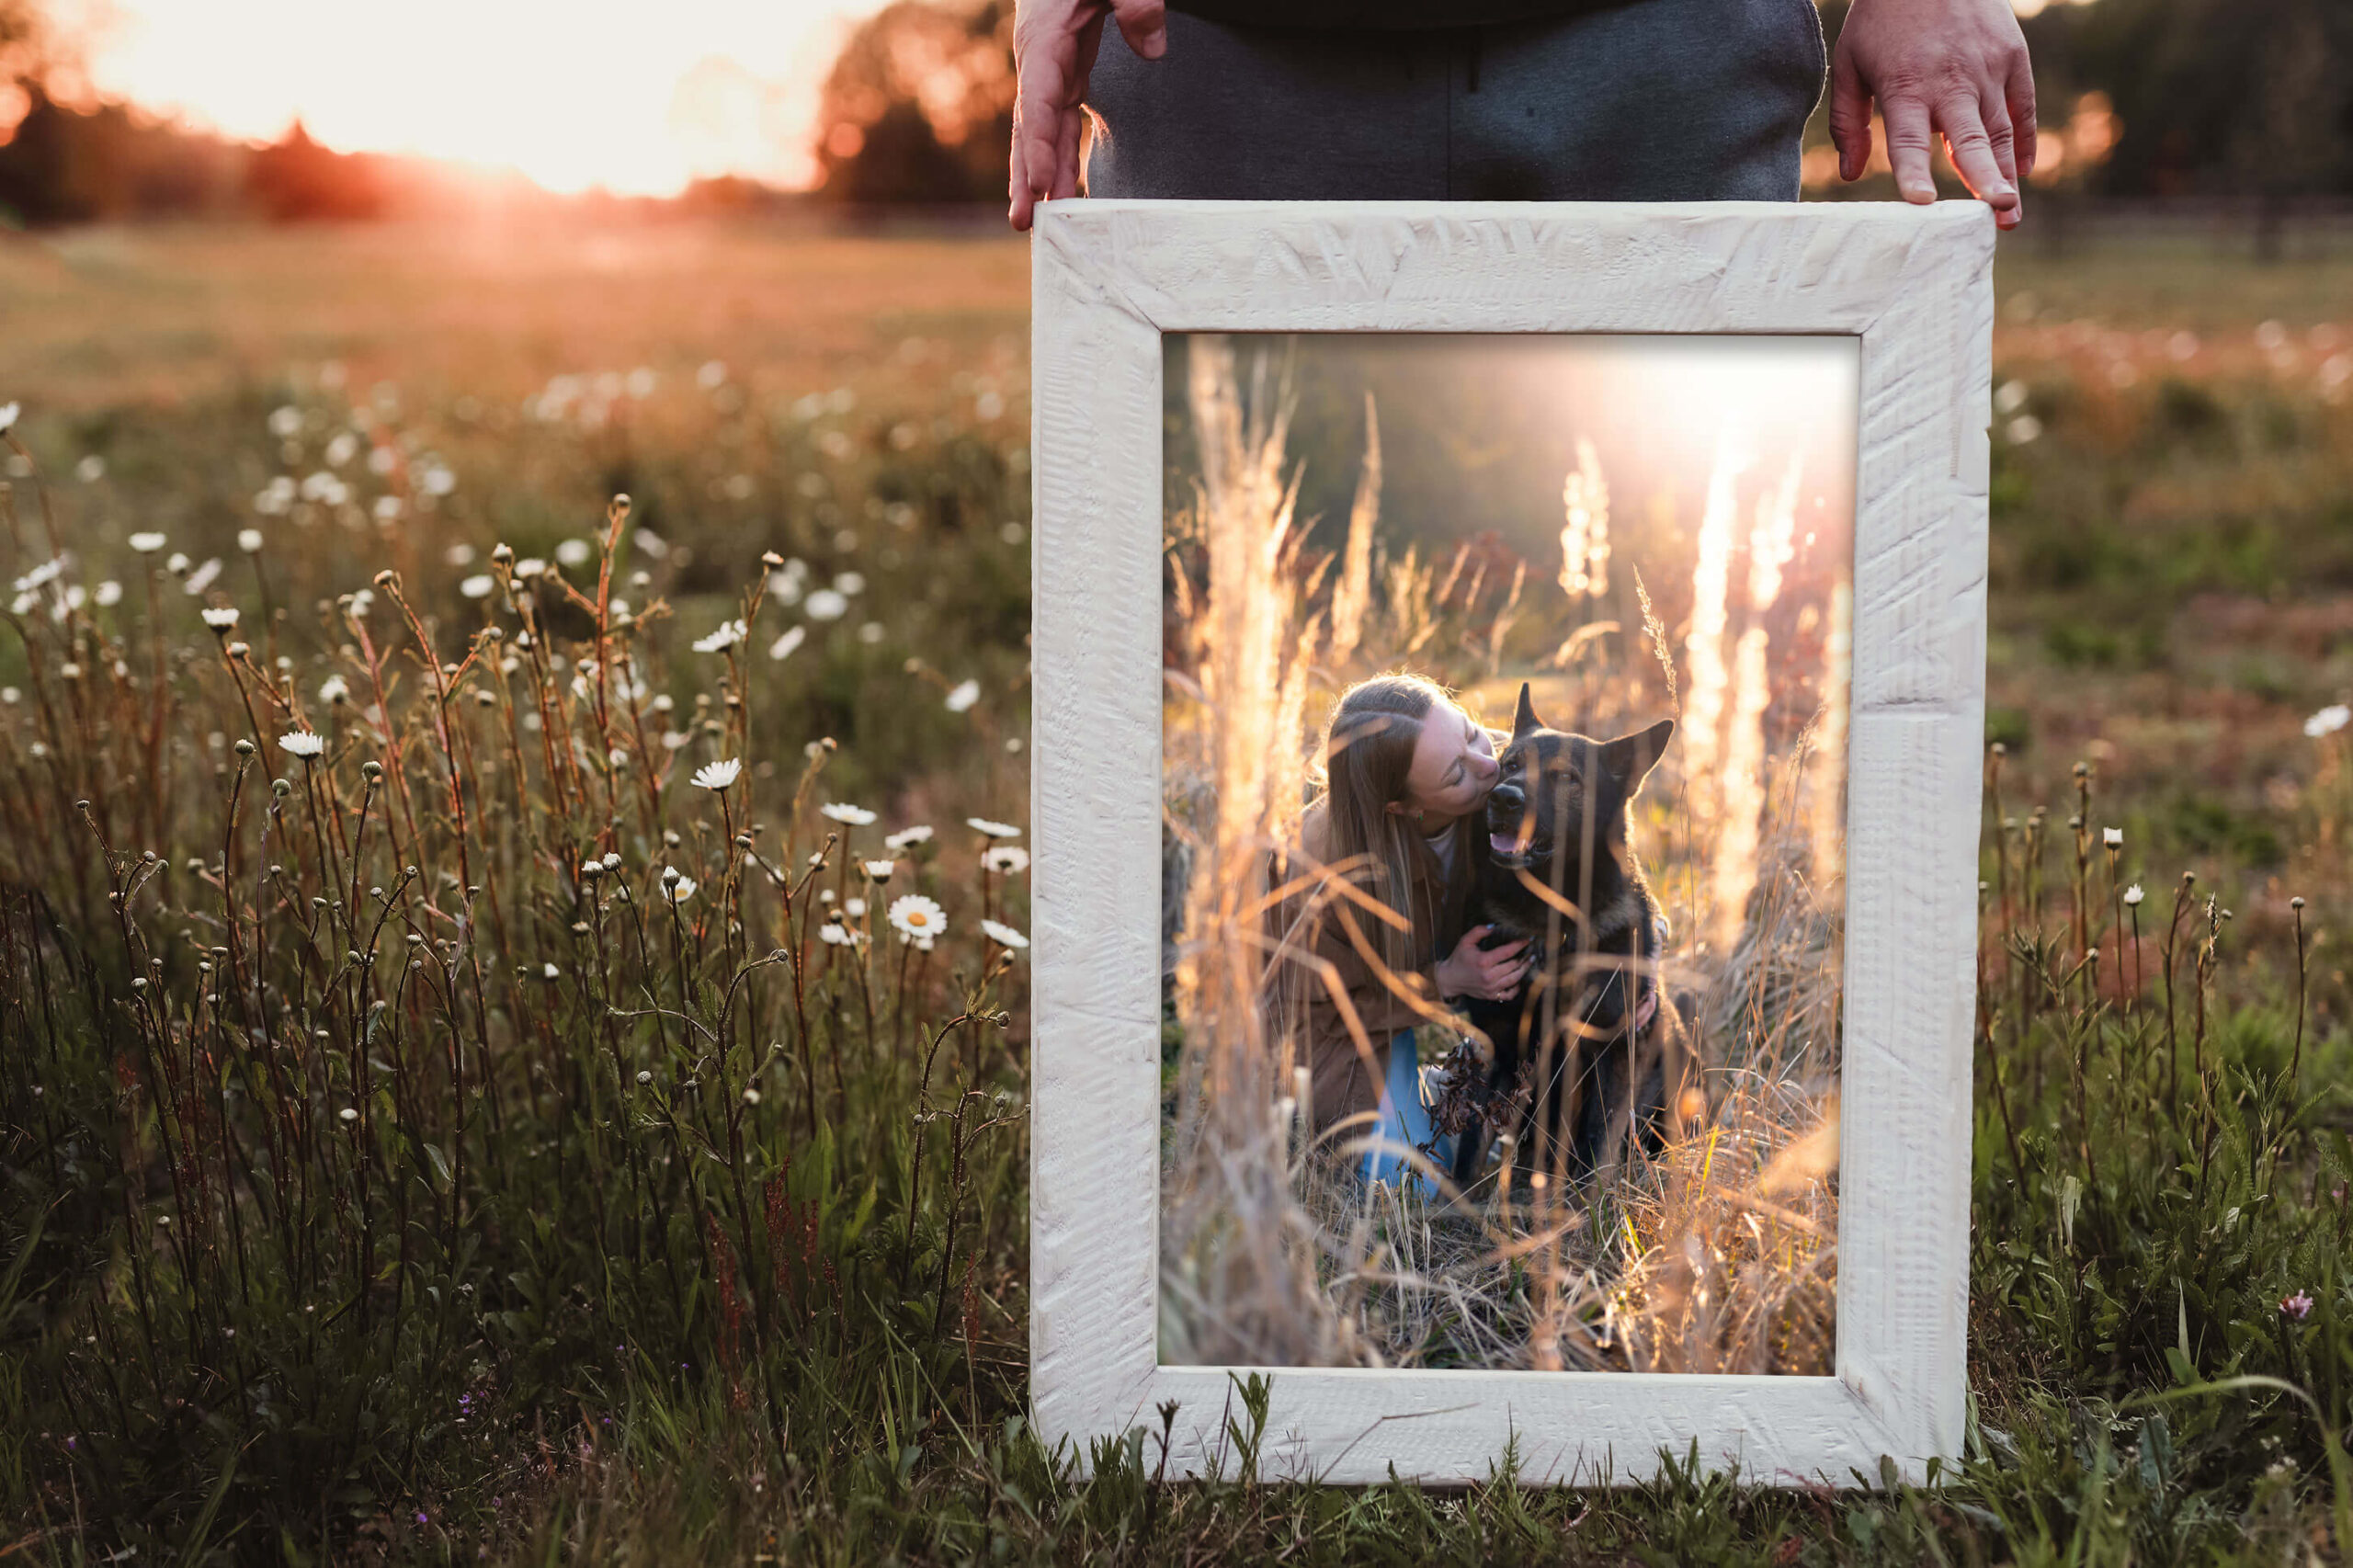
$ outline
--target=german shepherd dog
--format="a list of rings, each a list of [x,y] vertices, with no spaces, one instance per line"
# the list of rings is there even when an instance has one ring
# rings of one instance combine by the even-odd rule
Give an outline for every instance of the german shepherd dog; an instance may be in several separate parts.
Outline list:
[[[1464,1009],[1493,1051],[1483,1086],[1473,1078],[1440,1111],[1458,1136],[1452,1177],[1466,1192],[1483,1169],[1493,1131],[1516,1131],[1518,1182],[1540,1174],[1575,1185],[1618,1166],[1635,1136],[1654,1153],[1677,1132],[1685,1094],[1696,1080],[1686,1020],[1659,983],[1657,966],[1665,922],[1627,845],[1631,802],[1675,731],[1673,719],[1605,742],[1544,726],[1523,683],[1499,778],[1486,802],[1489,849],[1472,903],[1472,925],[1492,924],[1483,949],[1526,938],[1536,959],[1517,994],[1499,1001],[1472,999]]]

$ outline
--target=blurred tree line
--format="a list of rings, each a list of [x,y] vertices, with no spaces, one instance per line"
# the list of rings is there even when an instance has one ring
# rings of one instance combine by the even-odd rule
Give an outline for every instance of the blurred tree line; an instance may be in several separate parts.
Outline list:
[[[2023,22],[2036,62],[2046,145],[2058,149],[2044,179],[2092,195],[2131,198],[2207,197],[2247,200],[2274,226],[2301,198],[2353,195],[2353,0],[2078,0],[2047,5]],[[258,148],[186,130],[83,91],[71,44],[45,26],[44,0],[0,0],[0,222],[53,223],[156,214],[247,214],[279,220],[369,217],[432,201],[434,172],[414,160],[332,153],[296,128],[274,145]],[[1001,201],[1014,96],[1011,0],[894,0],[854,28],[824,84],[814,133],[821,200],[860,206]],[[719,180],[690,192],[689,204],[741,210],[776,196],[742,180]],[[1849,0],[1823,0],[1825,28],[1835,37]]]

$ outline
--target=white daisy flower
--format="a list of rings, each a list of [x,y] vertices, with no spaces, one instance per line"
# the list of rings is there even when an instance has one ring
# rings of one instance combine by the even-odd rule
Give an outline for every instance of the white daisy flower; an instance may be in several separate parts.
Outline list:
[[[851,946],[854,940],[850,932],[840,924],[827,923],[821,926],[818,934],[824,943],[833,946]]]
[[[955,687],[946,695],[945,705],[949,711],[960,713],[966,711],[977,702],[981,689],[978,680],[968,678]]]
[[[265,547],[265,537],[259,529],[247,528],[240,530],[237,536],[237,544],[241,551],[249,554],[256,554]]]
[[[130,535],[127,541],[132,551],[142,554],[152,554],[161,551],[167,542],[165,534],[158,531],[139,531]]]
[[[889,907],[887,914],[890,924],[912,943],[927,944],[944,932],[946,925],[944,912],[936,902],[920,894],[906,894],[894,901]]]
[[[560,977],[561,972],[558,967],[551,962],[544,962],[542,966],[542,976],[544,980],[552,981]]]
[[[820,588],[808,595],[802,607],[804,612],[812,620],[827,621],[837,619],[846,613],[848,607],[847,597],[834,588]]]
[[[321,756],[324,748],[324,737],[311,732],[292,732],[281,736],[278,743],[281,750],[292,756],[307,760]]]
[[[994,873],[1007,874],[1017,873],[1027,869],[1029,863],[1029,857],[1027,851],[1017,846],[993,846],[984,852],[982,860],[984,869]]]
[[[2111,847],[2122,846],[2123,839],[2122,829],[2109,825],[2103,829],[2103,843],[2105,846]]]
[[[843,911],[846,916],[852,918],[863,917],[866,914],[868,906],[865,899],[853,897],[846,900],[843,905]]]
[[[464,578],[459,585],[460,593],[466,598],[478,600],[488,597],[494,590],[496,585],[494,578],[488,574],[476,574]]]
[[[355,1108],[347,1107],[338,1111],[338,1118],[346,1123],[355,1122],[359,1115]]]
[[[560,541],[555,550],[555,558],[562,565],[576,568],[585,565],[592,557],[592,548],[586,540],[574,538]]]
[[[698,769],[692,777],[692,782],[696,787],[712,790],[722,790],[733,785],[741,775],[742,760],[738,758],[729,758],[708,764]]]
[[[543,558],[530,557],[518,561],[514,567],[515,575],[519,579],[529,580],[542,576],[548,569],[548,563]]]
[[[2346,728],[2348,722],[2353,721],[2353,706],[2340,703],[2323,708],[2309,717],[2304,723],[2303,732],[2309,738],[2318,739]]]
[[[1021,932],[1010,926],[993,920],[984,919],[980,922],[983,931],[994,941],[1009,949],[1018,950],[1029,948],[1030,942]]]
[[[1009,838],[1020,836],[1021,831],[1017,826],[978,817],[967,818],[968,826],[986,836],[993,838]]]
[[[320,699],[331,706],[341,705],[348,700],[350,693],[348,684],[341,675],[332,675],[320,685],[318,693]]]
[[[106,579],[97,584],[93,592],[94,602],[102,607],[110,607],[119,603],[123,596],[122,585],[118,581],[113,579]]]
[[[845,802],[828,802],[820,806],[822,815],[833,821],[854,826],[869,825],[876,820],[876,812],[853,804]]]
[[[2143,901],[2144,893],[2142,885],[2137,882],[2129,886],[2121,896],[2126,905],[2137,906]]]
[[[695,651],[702,653],[719,652],[743,640],[746,631],[746,624],[743,619],[737,619],[723,622],[709,635],[696,641],[693,645]]]
[[[854,597],[861,593],[866,585],[866,580],[862,574],[853,571],[845,571],[835,575],[833,585],[834,590],[846,597]]]
[[[805,642],[806,629],[797,625],[787,629],[770,645],[768,652],[771,660],[783,660]]]
[[[895,869],[896,861],[892,859],[871,859],[861,862],[864,872],[873,882],[880,883],[887,881]]]
[[[233,607],[207,607],[200,611],[205,625],[220,633],[225,633],[237,625],[240,611]]]
[[[681,877],[674,881],[665,879],[665,895],[674,904],[682,903],[692,896],[697,891],[699,884],[696,880]]]
[[[184,592],[192,597],[200,596],[218,577],[222,568],[222,562],[218,558],[209,558],[189,574],[184,585]]]
[[[934,829],[928,825],[913,825],[885,836],[882,842],[886,846],[894,850],[903,850],[914,845],[929,840],[933,836]]]
[[[17,421],[21,413],[21,404],[17,402],[12,402],[0,405],[0,435],[7,434]]]

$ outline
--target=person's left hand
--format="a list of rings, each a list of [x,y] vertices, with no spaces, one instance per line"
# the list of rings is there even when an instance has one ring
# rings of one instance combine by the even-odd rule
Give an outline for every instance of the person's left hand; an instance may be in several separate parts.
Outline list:
[[[2027,49],[2010,0],[1854,0],[1837,40],[1833,65],[1830,126],[1844,180],[1860,178],[1871,152],[1871,103],[1876,98],[1885,129],[1888,155],[1900,192],[1908,202],[1927,203],[1937,199],[1930,171],[1931,137],[1941,133],[1954,166],[1972,193],[1994,209],[1999,227],[2013,228],[2022,220],[2021,180],[2033,167],[2036,141],[2034,86]]]

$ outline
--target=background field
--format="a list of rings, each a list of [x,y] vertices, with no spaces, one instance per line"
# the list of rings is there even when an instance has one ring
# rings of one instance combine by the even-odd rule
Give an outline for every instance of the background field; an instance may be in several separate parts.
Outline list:
[[[1027,928],[1020,872],[982,872],[972,816],[1025,822],[1026,244],[941,230],[856,235],[685,221],[632,227],[97,228],[0,241],[0,388],[54,510],[17,459],[7,576],[74,554],[0,635],[0,1544],[69,1562],[116,1551],[344,1559],[1178,1557],[1473,1553],[1596,1561],[2296,1561],[2353,1528],[2340,1437],[2353,1337],[2344,1271],[2352,767],[2324,710],[2353,695],[2353,259],[2256,265],[2188,244],[2043,254],[2029,226],[1999,260],[1989,733],[2004,747],[1988,815],[1969,1464],[1938,1492],[1737,1494],[1683,1477],[1624,1496],[1350,1494],[1260,1484],[1246,1396],[1179,1425],[1237,1424],[1227,1483],[1164,1492],[1143,1439],[1076,1483],[1021,1428],[1027,1144],[1019,1119],[1025,991],[1017,950],[978,936],[981,916]],[[400,665],[404,781],[428,801],[459,773],[472,828],[423,812],[419,913],[459,841],[496,869],[481,1014],[454,1030],[393,1007],[405,1078],[343,1153],[335,1115],[373,1067],[341,1034],[288,1089],[256,1085],[270,1040],[222,1025],[199,926],[221,911],[220,861],[238,737],[257,733],[242,857],[271,772],[292,777],[279,854],[319,892],[299,767],[245,712],[200,604],[234,604],[259,668],[280,656],[307,710],[349,635],[335,603],[392,566],[442,660],[512,613],[465,590],[504,542],[527,558],[592,545],[565,580],[593,597],[606,498],[620,490],[660,548],[625,544],[611,587],[645,618],[628,637],[677,747],[632,753],[630,767],[668,767],[659,808],[557,797],[535,756],[470,772],[435,742],[426,670]],[[824,801],[875,810],[850,843],[932,824],[872,902],[919,890],[943,906],[949,936],[917,965],[871,910],[870,948],[826,949],[812,928],[861,892],[838,851],[790,910],[728,834],[787,866],[824,842]],[[612,1044],[613,1006],[715,1017],[733,962],[775,945],[802,955],[805,996],[764,970],[715,1069],[648,1019]],[[575,868],[609,846],[643,908],[666,861],[703,884],[694,916],[599,970],[577,945],[636,913]],[[307,995],[301,899],[247,911],[267,963],[237,980],[256,997]],[[769,551],[804,566],[733,651],[693,648],[743,606]],[[222,1109],[153,1089],[140,1042],[181,1052]],[[597,619],[547,585],[538,592],[559,652],[595,645]],[[364,732],[346,714],[324,772],[357,804]],[[200,594],[128,540],[147,529],[218,573]],[[749,767],[725,808],[686,776],[740,745]],[[235,1165],[264,1124],[307,1130],[282,1164]],[[132,934],[165,960],[153,1014],[134,1006]],[[508,978],[541,962],[612,978],[607,993]],[[487,737],[525,701],[473,667]],[[481,1100],[483,1066],[507,1071],[494,1138]],[[358,407],[367,438],[339,468],[326,451]],[[280,1211],[264,1188],[305,1172],[304,1206]],[[368,876],[407,887],[376,828]],[[839,744],[798,799],[808,742]],[[118,923],[104,892],[146,878]]]

